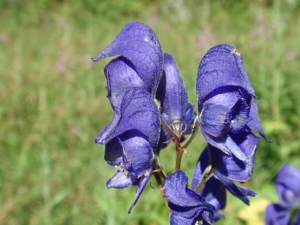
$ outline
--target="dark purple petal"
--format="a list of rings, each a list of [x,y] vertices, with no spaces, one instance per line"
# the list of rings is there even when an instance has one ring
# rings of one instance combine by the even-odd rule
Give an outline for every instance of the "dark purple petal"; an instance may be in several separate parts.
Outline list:
[[[219,172],[218,171],[214,171],[214,177],[221,181],[225,186],[228,191],[233,195],[238,198],[246,204],[249,205],[249,200],[247,196],[257,197],[256,193],[246,188],[241,187],[237,186],[234,182],[230,180]]]
[[[242,57],[239,53],[236,52],[235,48],[231,46],[226,44],[222,44],[214,47],[209,50],[204,56],[201,61],[198,70],[198,74],[196,84],[196,89],[198,98],[198,102],[203,100],[209,93],[218,88],[224,86],[237,86],[242,88],[246,90],[250,95],[255,96],[255,93],[247,74],[244,68]]]
[[[111,179],[108,180],[106,185],[108,189],[109,188],[116,188],[121,189],[126,188],[134,184],[133,183],[133,182],[129,175],[124,173],[124,168],[120,168]]]
[[[169,207],[173,213],[179,216],[187,218],[195,218],[195,219],[205,211],[213,214],[214,207],[205,201],[202,197],[191,190],[187,188],[188,178],[184,171],[178,170],[167,177],[164,187],[165,194],[169,202]]]
[[[200,115],[200,124],[202,132],[204,132],[213,137],[218,137],[224,134],[224,133],[229,126],[231,121],[227,121],[227,108],[221,105],[209,104],[205,104],[204,108]]]
[[[258,116],[258,107],[256,102],[255,99],[252,99],[250,111],[249,118],[250,116],[250,119],[247,125],[251,130],[259,132],[259,133],[266,141],[271,142],[266,136],[264,132],[262,127],[261,122]]]
[[[148,88],[144,82],[138,75],[133,64],[129,60],[124,57],[121,56],[115,59],[114,59],[104,68],[104,72],[107,80],[107,85],[108,97],[113,107],[114,110],[115,108],[116,103],[115,101],[119,93],[127,88],[135,87],[139,87],[144,89]]]
[[[243,161],[247,161],[248,159],[238,145],[229,134],[226,134],[220,137],[214,138],[216,137],[212,137],[204,132],[202,132],[204,137],[207,141],[208,143],[222,151],[226,154],[230,156],[233,154],[234,155],[239,159]]]
[[[121,164],[123,160],[122,157],[123,153],[123,149],[118,139],[119,138],[115,138],[111,140],[105,145],[105,153],[104,157],[107,162],[111,165],[113,166],[117,166]]]
[[[105,144],[112,139],[125,132],[133,129],[138,130],[148,137],[148,140],[154,150],[155,149],[158,141],[160,129],[159,113],[156,105],[153,100],[146,91],[140,88],[129,88],[124,91],[120,92],[118,96],[116,101],[120,103],[116,109],[112,122],[102,130],[100,134],[96,139],[96,143]]]
[[[260,139],[253,134],[249,132],[250,133],[243,133],[238,137],[236,137],[234,141],[238,144],[240,149],[245,155],[248,160],[242,161],[233,155],[229,156],[218,149],[210,145],[208,146],[210,157],[211,164],[213,168],[221,173],[229,179],[236,181],[244,182],[248,181],[251,177],[253,172],[254,167],[255,155],[258,143],[259,143]]]
[[[111,44],[96,57],[92,61],[98,61],[104,58],[119,55],[123,56],[132,62],[136,69],[137,73],[147,86],[147,91],[153,95],[151,96],[155,96],[156,91],[159,81],[161,74],[163,62],[163,55],[161,46],[159,41],[156,35],[151,28],[144,24],[140,22],[131,22],[126,25]]]
[[[126,132],[119,136],[119,140],[123,148],[123,158],[124,166],[134,182],[139,178],[144,175],[149,175],[149,171],[153,168],[151,164],[153,157],[153,152],[149,143],[145,138],[147,137],[140,132],[136,130],[131,130]]]
[[[298,204],[299,204],[300,200],[300,169],[294,166],[287,164],[280,169],[280,170],[275,181],[277,192],[279,196],[280,204],[286,207],[292,208]]]
[[[265,223],[267,225],[289,225],[291,222],[291,213],[287,209],[283,207],[278,204],[269,204],[266,210]]]
[[[146,186],[146,185],[148,182],[150,178],[152,173],[152,169],[150,170],[148,175],[146,174],[142,177],[140,179],[138,184],[138,188],[137,189],[135,198],[133,202],[128,211],[129,215],[131,213],[132,209],[136,204],[139,199],[141,194]]]

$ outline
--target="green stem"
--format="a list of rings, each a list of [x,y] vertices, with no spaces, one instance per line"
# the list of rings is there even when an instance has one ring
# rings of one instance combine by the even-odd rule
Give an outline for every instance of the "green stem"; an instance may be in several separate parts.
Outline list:
[[[200,124],[199,120],[199,116],[196,116],[195,121],[192,128],[192,133],[184,144],[183,143],[182,149],[186,149],[192,141],[196,135],[199,129]]]
[[[213,173],[213,170],[210,164],[205,170],[202,177],[200,184],[198,186],[195,191],[196,193],[200,192],[203,187],[205,184],[210,178]]]

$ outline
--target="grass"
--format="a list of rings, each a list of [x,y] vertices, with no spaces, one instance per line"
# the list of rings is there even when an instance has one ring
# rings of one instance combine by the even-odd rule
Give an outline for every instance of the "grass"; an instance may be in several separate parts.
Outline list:
[[[229,2],[190,1],[183,5],[174,5],[171,0],[164,3],[145,2],[145,8],[140,4],[129,5],[129,14],[118,8],[110,7],[109,3],[95,4],[95,12],[88,8],[79,8],[80,4],[62,3],[54,5],[28,3],[19,8],[17,3],[8,3],[0,11],[0,60],[1,64],[0,77],[0,213],[0,224],[152,224],[168,224],[168,216],[159,192],[156,188],[154,179],[148,186],[130,216],[126,213],[135,193],[135,187],[122,190],[106,190],[105,182],[113,175],[114,169],[106,164],[103,158],[104,152],[103,146],[94,144],[94,139],[102,127],[109,123],[112,117],[112,111],[106,96],[103,68],[109,59],[93,64],[90,59],[111,43],[115,36],[127,22],[135,20],[143,21],[153,28],[162,43],[163,50],[172,54],[176,59],[189,91],[191,102],[196,103],[195,86],[196,71],[201,58],[208,49],[219,43],[227,43],[234,46],[243,54],[245,67],[259,97],[260,117],[269,138],[273,140],[272,145],[262,141],[258,150],[255,171],[253,177],[247,186],[260,194],[253,202],[262,200],[277,201],[272,182],[281,164],[290,163],[300,167],[299,151],[300,147],[300,98],[299,53],[300,17],[297,13],[298,3],[264,2],[255,0],[252,4],[242,1],[234,5]],[[225,219],[218,224],[250,224],[250,220],[243,221],[237,212],[247,210],[246,206],[229,196]],[[182,166],[192,178],[195,162],[206,143],[199,133],[188,152],[189,157],[184,157]],[[162,164],[169,174],[175,165],[168,163],[170,158],[175,158],[172,146],[161,153]],[[259,219],[263,220],[263,207]]]

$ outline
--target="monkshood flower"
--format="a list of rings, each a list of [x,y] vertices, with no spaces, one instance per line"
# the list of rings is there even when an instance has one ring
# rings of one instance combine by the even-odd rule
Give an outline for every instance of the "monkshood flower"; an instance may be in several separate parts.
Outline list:
[[[164,187],[165,194],[169,202],[168,205],[172,212],[170,218],[170,225],[194,225],[201,224],[204,222],[211,224],[213,223],[214,213],[215,207],[205,201],[205,199],[187,187],[188,182],[188,178],[185,172],[181,170],[178,170],[167,177],[165,182]]]
[[[128,88],[123,91],[119,92],[115,100],[114,116],[110,124],[103,128],[100,134],[96,139],[96,143],[105,144],[105,160],[110,164],[117,167],[118,169],[116,173],[107,183],[107,188],[125,188],[132,185],[138,185],[136,196],[133,203],[129,209],[129,213],[138,200],[152,173],[152,161],[154,160],[157,149],[157,143],[159,138],[160,128],[159,114],[158,109],[155,103],[148,93],[142,88]]]
[[[291,223],[291,215],[290,211],[286,208],[278,204],[269,204],[266,210],[265,224],[268,225],[290,225]]]
[[[279,204],[284,207],[288,208],[292,208],[300,204],[300,169],[294,166],[287,164],[283,166],[282,167],[279,172],[275,181],[276,190],[279,197]]]
[[[205,55],[201,61],[198,70],[198,74],[196,84],[200,125],[201,130],[208,143],[224,152],[228,155],[233,155],[241,160],[247,160],[246,156],[234,140],[236,135],[242,131],[247,136],[252,135],[251,131],[257,131],[267,140],[258,117],[258,108],[254,98],[257,98],[253,88],[243,65],[242,56],[230,45],[223,44],[211,48]]]
[[[187,90],[185,85],[180,74],[179,70],[174,58],[168,53],[164,53],[164,61],[163,74],[159,84],[158,89],[156,94],[156,98],[161,102],[162,113],[162,117],[167,124],[180,139],[184,134],[190,134],[192,130],[192,125],[194,121],[195,115],[194,111],[194,107],[189,103]],[[170,134],[164,129],[164,134],[166,137],[166,141],[169,141],[171,138]]]
[[[127,64],[130,68],[130,74],[133,73],[139,76],[144,83],[146,89],[151,95],[154,98],[161,75],[163,63],[163,55],[161,46],[159,41],[156,35],[151,28],[143,23],[139,22],[131,22],[126,25],[111,44],[96,57],[92,61],[98,61],[104,58],[109,57],[120,55],[132,62],[128,64],[128,61],[124,60],[123,59],[123,63]],[[127,71],[121,71],[120,77]]]
[[[234,181],[243,182],[248,181],[251,177],[253,172],[254,166],[255,156],[257,144],[259,143],[259,138],[252,134],[247,136],[243,134],[238,135],[240,136],[236,136],[234,140],[238,145],[245,155],[249,160],[244,162],[233,155],[229,156],[213,146],[209,144],[207,148],[203,152],[200,157],[196,166],[192,188],[196,188],[198,186],[202,178],[204,171],[210,166],[210,170],[208,180],[210,176],[212,176],[220,181],[229,192],[233,195],[238,198],[246,204],[249,205],[249,200],[247,196],[255,197],[256,195],[254,192],[246,188],[240,187],[235,184]]]

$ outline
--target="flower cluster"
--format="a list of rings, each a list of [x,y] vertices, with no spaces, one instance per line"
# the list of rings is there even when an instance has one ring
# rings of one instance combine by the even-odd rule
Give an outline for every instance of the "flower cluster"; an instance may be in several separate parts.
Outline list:
[[[105,159],[108,163],[116,168],[116,173],[107,183],[107,188],[125,188],[133,185],[137,186],[137,192],[132,204],[129,209],[129,213],[137,202],[151,176],[154,175],[170,212],[170,225],[212,224],[223,216],[220,212],[226,205],[226,190],[245,203],[249,204],[248,196],[257,196],[254,192],[246,188],[236,185],[234,181],[243,182],[248,181],[252,175],[254,166],[256,149],[260,140],[252,131],[257,131],[262,137],[268,141],[258,118],[258,108],[256,102],[257,97],[244,68],[242,57],[232,46],[224,44],[213,47],[205,54],[200,63],[196,80],[198,114],[193,105],[189,102],[187,89],[182,79],[177,65],[172,55],[163,52],[161,45],[156,35],[151,28],[141,22],[131,22],[126,25],[111,44],[92,60],[97,62],[103,58],[117,56],[106,65],[104,72],[107,82],[108,98],[114,112],[113,118],[110,124],[104,127],[96,139],[96,143],[105,145]],[[189,145],[194,139],[199,129],[208,143],[203,153],[199,152],[200,157],[197,163],[191,187],[188,187],[188,177],[181,167],[182,154],[186,152]],[[166,176],[159,160],[159,153],[173,140],[176,147],[176,153],[175,172]]]
[[[300,169],[292,165],[286,164],[280,170],[275,181],[276,190],[279,198],[279,204],[272,204],[274,203],[269,204],[266,210],[266,225],[272,225],[276,224],[281,225],[300,225],[300,210],[296,211],[297,217],[296,221],[292,224],[292,216],[291,211],[300,205]]]

